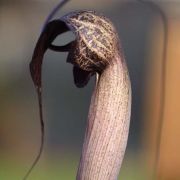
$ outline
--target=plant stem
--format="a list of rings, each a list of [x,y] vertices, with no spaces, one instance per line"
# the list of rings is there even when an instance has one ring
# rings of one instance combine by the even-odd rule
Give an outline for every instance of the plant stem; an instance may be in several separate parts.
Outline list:
[[[124,155],[127,143],[129,128],[131,105],[131,90],[128,72],[123,56],[117,52],[112,62],[104,71],[100,76],[94,90],[91,101],[90,109],[88,117],[87,127],[84,140],[83,149],[80,162],[77,176],[77,180],[113,180],[117,179]]]

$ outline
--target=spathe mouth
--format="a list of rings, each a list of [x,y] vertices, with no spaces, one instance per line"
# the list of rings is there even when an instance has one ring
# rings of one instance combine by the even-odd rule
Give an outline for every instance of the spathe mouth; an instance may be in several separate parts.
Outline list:
[[[101,74],[106,67],[111,64],[111,59],[113,59],[115,54],[118,49],[118,40],[115,28],[108,19],[101,15],[97,15],[94,11],[77,11],[75,12],[69,13],[59,19],[49,22],[44,28],[42,32],[36,45],[30,66],[31,75],[33,80],[36,87],[41,87],[41,79],[42,65],[43,59],[45,52],[49,49],[60,52],[69,52],[67,59],[67,62],[73,64],[73,69],[74,81],[77,87],[84,87],[88,83],[89,79],[93,74],[97,73]],[[63,46],[57,46],[52,44],[56,37],[68,31],[74,32],[76,39],[67,44]]]
[[[77,87],[84,87],[88,82],[90,77],[93,73],[84,70],[80,68],[75,64],[73,56],[71,52],[75,45],[76,41],[76,40],[73,41],[65,45],[61,46],[57,46],[52,44],[52,43],[56,38],[57,36],[62,34],[68,31],[71,31],[69,27],[67,26],[65,22],[59,19],[50,22],[46,25],[38,40],[33,53],[32,60],[30,63],[30,68],[31,76],[36,87],[40,88],[42,84],[41,80],[42,78],[42,66],[44,55],[48,49],[59,52],[69,52],[67,59],[67,62],[72,64],[74,65],[73,70],[74,82]]]

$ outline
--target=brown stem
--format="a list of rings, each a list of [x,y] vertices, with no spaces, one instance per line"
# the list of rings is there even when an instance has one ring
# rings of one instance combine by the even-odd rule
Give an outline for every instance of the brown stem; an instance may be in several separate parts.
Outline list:
[[[117,179],[124,155],[126,147],[128,136],[130,118],[131,102],[131,90],[129,78],[128,73],[123,57],[117,52],[110,65],[104,70],[99,79],[94,90],[91,102],[87,125],[81,158],[80,162],[77,176],[77,180],[115,180]]]

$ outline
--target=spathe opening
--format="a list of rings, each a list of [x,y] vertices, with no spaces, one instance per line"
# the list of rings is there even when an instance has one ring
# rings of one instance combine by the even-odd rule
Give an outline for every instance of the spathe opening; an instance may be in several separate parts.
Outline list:
[[[72,31],[68,31],[66,32],[65,32],[61,34],[59,34],[51,44],[51,45],[56,46],[63,46],[68,44],[75,40],[75,36],[73,32]]]

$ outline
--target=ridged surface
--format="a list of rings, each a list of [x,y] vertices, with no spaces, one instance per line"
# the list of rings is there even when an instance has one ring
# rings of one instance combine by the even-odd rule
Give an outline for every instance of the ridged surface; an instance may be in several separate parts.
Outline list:
[[[88,118],[86,133],[83,148],[83,150],[78,171],[77,180],[117,180],[119,172],[124,155],[126,147],[128,136],[130,118],[131,102],[131,92],[130,83],[126,66],[120,56],[117,53],[112,61],[113,63],[107,67],[101,75],[93,94]]]

